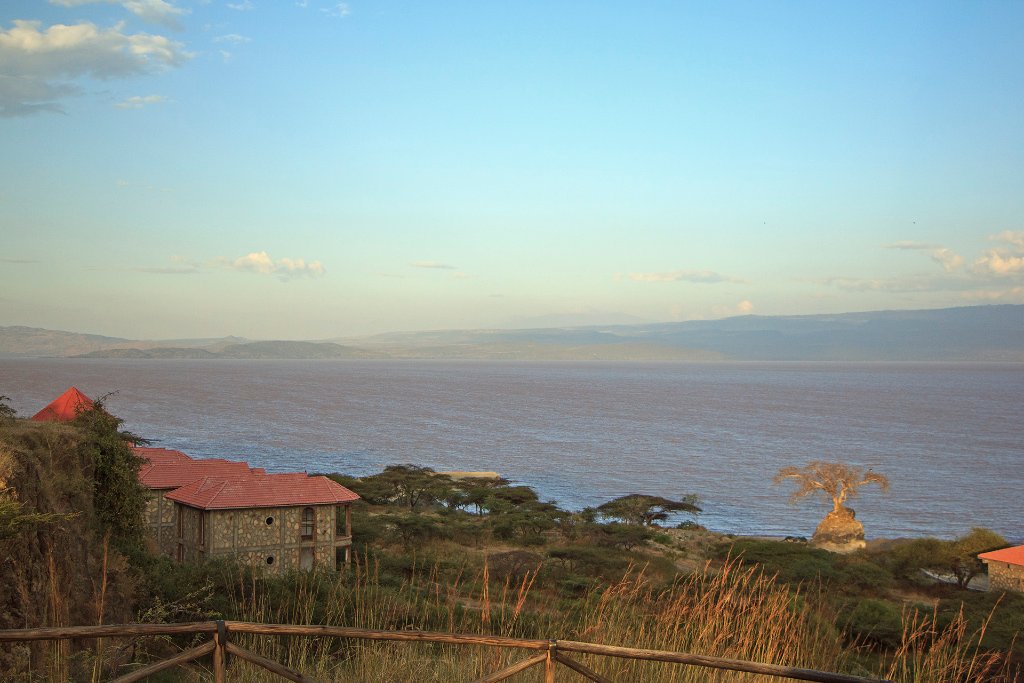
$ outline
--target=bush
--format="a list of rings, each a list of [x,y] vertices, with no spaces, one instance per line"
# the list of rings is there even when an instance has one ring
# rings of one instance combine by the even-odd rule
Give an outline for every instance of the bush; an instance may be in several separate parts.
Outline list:
[[[870,598],[857,601],[843,626],[849,635],[859,640],[890,648],[897,646],[901,642],[903,630],[902,615],[900,609],[890,602]]]
[[[855,559],[846,564],[841,570],[839,584],[845,592],[879,594],[889,590],[893,583],[893,577],[887,570],[871,561],[860,559]]]
[[[731,543],[718,547],[716,554],[719,559],[730,557],[738,558],[746,563],[758,563],[768,575],[777,575],[779,580],[788,583],[800,583],[812,581],[835,582],[842,579],[842,573],[837,565],[837,556],[824,550],[813,548],[800,544],[750,539],[739,539]]]

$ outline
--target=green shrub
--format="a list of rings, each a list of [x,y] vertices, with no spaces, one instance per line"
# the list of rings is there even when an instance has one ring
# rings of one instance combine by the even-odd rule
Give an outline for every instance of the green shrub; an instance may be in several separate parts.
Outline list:
[[[745,563],[757,563],[768,575],[776,575],[780,581],[791,583],[800,583],[818,581],[829,582],[841,581],[842,573],[837,565],[838,556],[823,550],[814,548],[801,544],[751,539],[737,539],[733,543],[720,546],[715,553],[720,560],[730,557],[738,558]]]
[[[852,637],[862,641],[890,648],[895,647],[901,642],[903,630],[903,621],[900,609],[892,603],[882,600],[869,598],[856,601],[845,620],[844,627],[848,634]]]
[[[890,589],[893,583],[893,577],[887,570],[875,563],[865,559],[854,559],[845,564],[840,571],[839,585],[844,592],[851,593],[865,593],[879,595]]]

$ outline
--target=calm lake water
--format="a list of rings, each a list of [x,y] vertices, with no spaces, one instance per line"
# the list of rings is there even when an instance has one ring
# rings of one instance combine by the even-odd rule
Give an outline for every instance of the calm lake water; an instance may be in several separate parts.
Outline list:
[[[847,461],[888,475],[893,485],[887,495],[869,487],[852,503],[871,538],[919,535],[954,537],[977,525],[993,528],[1015,542],[1024,542],[1024,365],[871,363],[577,363],[372,361],[173,361],[34,359],[0,361],[0,389],[22,416],[30,416],[72,384],[92,397],[116,391],[107,404],[131,431],[194,456],[239,458],[272,471],[337,471],[357,475],[373,473],[390,463],[416,463],[442,470],[494,470],[571,509],[594,505],[631,491],[664,495],[699,494],[705,511],[699,521],[714,530],[748,534],[810,535],[830,504],[817,500],[787,506],[788,487],[772,486],[777,469],[817,459]]]

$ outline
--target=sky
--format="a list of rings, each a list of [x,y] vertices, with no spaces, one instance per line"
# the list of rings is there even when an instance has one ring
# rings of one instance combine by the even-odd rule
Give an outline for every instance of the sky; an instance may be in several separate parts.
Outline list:
[[[241,336],[258,339],[329,339],[403,330],[556,326],[1024,303],[1024,2],[577,2],[233,0],[4,0],[0,9],[0,323],[145,339]]]

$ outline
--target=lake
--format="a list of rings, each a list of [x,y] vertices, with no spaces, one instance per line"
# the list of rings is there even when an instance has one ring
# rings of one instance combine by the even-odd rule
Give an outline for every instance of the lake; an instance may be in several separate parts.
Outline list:
[[[234,457],[271,471],[337,471],[357,475],[371,474],[392,463],[415,463],[441,470],[491,470],[536,489],[542,497],[577,510],[632,492],[676,496],[696,492],[704,510],[698,521],[714,530],[732,533],[809,536],[831,504],[811,498],[796,506],[786,504],[790,487],[771,484],[778,468],[818,460],[845,461],[888,475],[892,485],[887,495],[868,487],[852,502],[869,538],[929,535],[951,538],[977,526],[990,527],[1015,542],[1024,542],[1024,364],[857,363],[634,363],[588,362],[124,360],[82,359],[0,359],[0,390],[22,416],[30,416],[72,384],[93,398],[114,391],[107,404],[132,432],[197,457]]]

